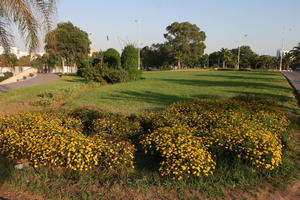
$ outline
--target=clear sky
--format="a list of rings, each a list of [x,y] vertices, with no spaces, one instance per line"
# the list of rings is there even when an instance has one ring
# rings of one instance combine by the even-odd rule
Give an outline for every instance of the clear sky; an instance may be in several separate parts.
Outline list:
[[[205,31],[207,38],[205,42],[207,53],[218,50],[223,47],[228,48],[234,48],[238,46],[240,40],[242,45],[250,45],[252,49],[260,54],[266,54],[275,55],[277,49],[281,48],[283,38],[285,48],[290,49],[300,41],[300,16],[299,12],[300,4],[300,0],[59,0],[57,22],[64,22],[69,21],[89,33],[93,48],[105,50],[110,47],[115,48],[120,51],[126,42],[133,42],[137,43],[139,35],[143,46],[164,41],[163,35],[166,27],[173,22],[181,22],[188,21],[198,26],[201,30]],[[140,35],[139,32],[139,26],[136,20],[140,22]],[[245,34],[249,35],[246,37],[240,37]]]

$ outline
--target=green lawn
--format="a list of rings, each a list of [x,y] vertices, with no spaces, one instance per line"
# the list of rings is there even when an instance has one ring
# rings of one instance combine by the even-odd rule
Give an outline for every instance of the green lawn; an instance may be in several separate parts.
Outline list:
[[[19,102],[28,102],[28,101],[36,99],[38,94],[40,94],[48,90],[52,90],[69,87],[74,86],[82,85],[83,83],[83,79],[78,77],[70,76],[65,76],[59,80],[53,82],[31,87],[21,88],[4,92],[0,92],[0,112],[6,105]]]
[[[74,76],[64,76],[59,80],[54,82],[36,86],[18,89],[6,92],[0,92],[0,111],[4,109],[7,111],[7,105],[22,102],[31,102],[38,98],[37,95],[50,90],[55,90],[63,88],[84,86],[84,89],[82,89],[71,97],[67,95],[63,102],[66,107],[74,107],[86,105],[96,106],[109,111],[126,113],[124,114],[139,113],[148,110],[154,110],[165,107],[173,102],[180,101],[188,101],[203,98],[217,99],[230,97],[241,94],[256,94],[265,95],[280,101],[282,105],[289,107],[295,100],[292,88],[281,74],[277,72],[267,72],[253,71],[249,72],[237,71],[158,71],[154,72],[144,72],[142,80],[131,82],[112,85],[106,85],[99,87],[94,87],[87,85],[81,78]]]
[[[79,96],[68,103],[67,106],[94,105],[116,112],[128,113],[138,113],[147,110],[152,110],[164,107],[176,101],[188,101],[203,98],[217,99],[222,98],[227,98],[241,94],[254,94],[265,95],[278,100],[284,105],[290,105],[291,101],[295,101],[292,89],[284,77],[279,72],[265,72],[221,71],[157,71],[155,72],[143,72],[144,79],[139,81],[112,85],[108,85],[93,89],[83,95]]]

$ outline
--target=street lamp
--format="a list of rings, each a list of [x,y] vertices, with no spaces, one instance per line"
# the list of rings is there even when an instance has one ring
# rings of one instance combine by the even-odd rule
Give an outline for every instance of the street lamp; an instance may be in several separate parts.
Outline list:
[[[240,39],[238,50],[238,59],[237,68],[239,71],[240,65],[240,50],[242,39],[242,37],[246,37],[249,35],[245,34],[242,36],[241,34]]]
[[[137,23],[138,27],[138,42],[137,46],[138,50],[138,70],[140,70],[141,61],[140,56],[140,37],[141,33],[140,20],[137,20],[136,18],[135,23]]]

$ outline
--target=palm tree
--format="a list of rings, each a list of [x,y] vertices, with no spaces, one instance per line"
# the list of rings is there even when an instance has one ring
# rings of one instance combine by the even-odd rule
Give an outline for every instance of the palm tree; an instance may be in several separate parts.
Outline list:
[[[6,51],[13,41],[13,36],[10,31],[10,25],[15,24],[25,41],[31,53],[32,52],[36,51],[39,46],[39,33],[43,27],[47,31],[51,30],[52,21],[52,17],[56,10],[56,0],[0,0],[0,45],[4,47]]]
[[[226,68],[227,65],[226,64],[230,61],[231,55],[231,51],[226,48],[222,48],[219,53],[220,53],[221,59],[222,59],[223,67],[224,68]]]
[[[299,42],[297,47],[296,45],[290,53],[293,61],[295,63],[296,63],[300,62],[300,44]]]

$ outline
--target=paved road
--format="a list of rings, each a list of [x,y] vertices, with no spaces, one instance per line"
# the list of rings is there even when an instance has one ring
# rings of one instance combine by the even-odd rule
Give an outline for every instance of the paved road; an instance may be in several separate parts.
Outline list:
[[[59,79],[59,77],[57,75],[48,73],[49,74],[37,74],[37,76],[31,79],[14,83],[7,84],[1,85],[0,86],[0,92],[24,87],[39,85],[45,83],[51,82]]]
[[[297,92],[300,98],[300,72],[292,71],[294,72],[282,72],[287,78],[293,86]]]

